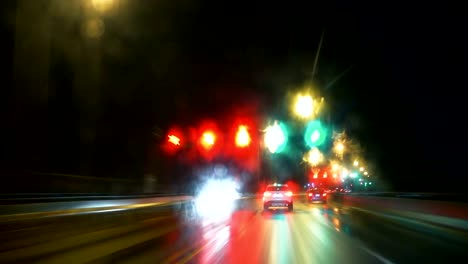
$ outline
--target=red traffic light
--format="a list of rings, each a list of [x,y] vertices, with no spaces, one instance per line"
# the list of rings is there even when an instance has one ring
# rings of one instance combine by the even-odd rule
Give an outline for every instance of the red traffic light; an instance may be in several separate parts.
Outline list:
[[[168,136],[168,142],[173,143],[171,144],[179,146],[180,144],[180,138],[175,135],[171,134],[169,135]]]
[[[178,127],[171,127],[168,131],[165,139],[163,139],[162,143],[162,147],[165,152],[169,154],[174,154],[182,149],[182,148],[185,144],[185,139],[184,134],[182,129]]]
[[[209,130],[208,130],[203,132],[200,139],[200,143],[204,149],[208,150],[212,148],[215,145],[217,138],[216,134],[213,131]]]
[[[241,147],[242,148],[247,147],[249,146],[251,142],[251,138],[250,134],[248,130],[248,126],[244,125],[239,125],[236,134],[235,139],[235,143],[237,147]]]

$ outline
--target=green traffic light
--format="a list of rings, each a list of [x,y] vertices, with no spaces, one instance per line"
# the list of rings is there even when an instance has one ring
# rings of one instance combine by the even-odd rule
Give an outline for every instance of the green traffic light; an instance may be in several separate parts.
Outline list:
[[[327,130],[322,124],[319,120],[316,120],[312,121],[307,124],[306,131],[304,137],[305,143],[311,148],[316,147],[322,144],[326,141],[327,134]]]
[[[283,151],[286,146],[288,139],[288,133],[286,128],[284,124],[283,123],[275,122],[275,124],[271,126],[267,127],[266,131],[265,132],[265,138],[264,138],[267,149],[272,153],[278,153]]]

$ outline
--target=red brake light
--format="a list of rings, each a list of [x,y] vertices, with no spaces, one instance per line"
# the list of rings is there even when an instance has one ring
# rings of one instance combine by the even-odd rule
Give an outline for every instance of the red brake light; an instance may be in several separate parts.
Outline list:
[[[324,193],[323,194],[322,196],[326,196],[328,194]]]
[[[294,194],[290,191],[288,191],[287,193],[286,191],[286,196],[291,196]]]
[[[309,193],[308,196],[312,196],[312,193]]]

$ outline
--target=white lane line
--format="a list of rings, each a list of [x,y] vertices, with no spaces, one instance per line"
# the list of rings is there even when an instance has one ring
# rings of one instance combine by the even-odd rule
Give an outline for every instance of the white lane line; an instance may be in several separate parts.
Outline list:
[[[372,256],[376,258],[382,262],[382,263],[389,264],[393,264],[395,263],[382,256],[376,252],[366,247],[361,245],[362,246],[358,246]]]

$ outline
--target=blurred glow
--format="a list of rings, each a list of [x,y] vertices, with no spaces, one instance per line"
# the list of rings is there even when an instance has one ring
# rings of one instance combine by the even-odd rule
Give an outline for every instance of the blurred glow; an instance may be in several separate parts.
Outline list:
[[[369,185],[372,185],[372,182],[369,182]]]
[[[332,178],[334,178],[338,177],[337,176],[336,172],[335,174],[334,172],[332,176],[334,177]]]
[[[173,135],[168,135],[168,142],[169,142],[175,145],[180,145],[180,140],[177,136]]]
[[[251,139],[251,138],[248,131],[247,126],[241,125],[241,127],[240,125],[236,134],[236,139],[235,139],[237,147],[246,147],[250,145]]]
[[[312,97],[309,95],[298,95],[296,99],[294,110],[297,115],[302,118],[306,118],[311,117],[313,113],[313,109],[314,105]]]
[[[342,142],[338,142],[338,144],[337,142],[334,149],[337,154],[343,154],[343,153],[345,149],[345,147],[343,143]]]
[[[198,213],[201,217],[214,221],[220,221],[229,219],[230,215],[234,211],[236,199],[237,199],[241,196],[237,191],[238,186],[234,180],[230,179],[211,179],[200,189],[195,201],[195,205]]]
[[[357,167],[358,165],[359,167],[359,163],[356,159],[353,163],[353,165]]]
[[[312,133],[311,137],[311,141],[313,142],[317,142],[315,141],[319,140],[320,136],[320,132],[316,130]]]
[[[102,36],[105,30],[104,22],[101,19],[97,18],[92,18],[85,21],[82,29],[85,36],[91,38],[98,38]]]
[[[201,143],[202,145],[205,149],[209,149],[212,148],[216,141],[216,136],[213,131],[205,131],[202,135],[201,139]]]
[[[361,172],[364,171],[364,167],[360,167],[359,169]]]
[[[284,148],[287,142],[287,138],[286,131],[276,120],[273,126],[269,126],[265,129],[265,133],[264,142],[268,150],[272,153],[274,153],[281,152]]]
[[[340,220],[338,218],[334,217],[333,220],[333,224],[334,226],[336,231],[340,231]]]
[[[323,178],[327,178],[328,176],[329,175],[325,172],[323,175]]]
[[[114,6],[115,2],[115,0],[91,0],[92,6],[97,10],[101,12],[105,12],[109,10]]]
[[[320,151],[320,150],[316,148],[312,148],[308,153],[305,159],[306,159],[307,163],[308,162],[312,165],[316,165],[323,161],[323,155]]]
[[[345,168],[343,168],[341,173],[341,177],[344,178],[345,178],[349,175],[349,171]]]
[[[368,172],[366,171],[365,170],[364,175],[368,175]]]
[[[338,171],[340,167],[341,166],[337,163],[333,163],[332,166],[332,171]]]
[[[307,145],[311,148],[318,146],[324,143],[326,139],[327,131],[326,129],[319,120],[315,120],[308,123],[306,129],[304,136],[304,140]]]
[[[351,172],[349,176],[353,178],[359,177],[357,176],[359,175],[355,172],[352,173]]]

